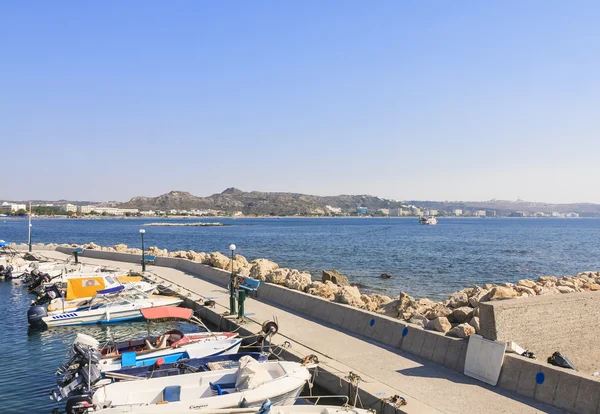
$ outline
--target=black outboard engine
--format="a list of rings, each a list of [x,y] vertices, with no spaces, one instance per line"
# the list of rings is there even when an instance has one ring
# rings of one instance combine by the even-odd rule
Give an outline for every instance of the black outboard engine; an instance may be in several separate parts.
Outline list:
[[[45,287],[44,291],[45,291],[43,295],[39,296],[35,303],[37,304],[35,305],[43,305],[50,302],[54,299],[63,297],[60,291],[56,285],[52,285],[48,287]]]
[[[92,397],[87,395],[81,395],[80,396],[70,397],[67,401],[65,409],[66,414],[83,414],[87,412],[89,408],[93,407]]]
[[[50,281],[51,279],[48,273],[42,273],[38,271],[33,271],[31,275],[35,277],[34,278],[33,282],[29,285],[29,290],[28,288],[29,293],[32,293],[36,291],[42,284],[42,283],[46,283]],[[35,274],[33,273],[36,272]]]
[[[13,279],[12,278],[12,273],[13,267],[10,265],[4,269],[4,276],[5,280]]]
[[[69,410],[69,406],[70,397],[81,396],[88,396],[93,392],[89,388],[96,384],[103,377],[99,367],[99,362],[102,357],[98,349],[92,348],[84,344],[75,342],[72,348],[72,357],[57,370],[56,374],[61,376],[56,382],[58,387],[52,391],[51,395],[54,400],[59,401],[64,398],[69,398],[67,402],[67,412],[81,413],[86,411],[77,411]],[[77,402],[73,407],[78,409],[89,408],[91,401],[75,399],[72,401]]]
[[[47,311],[45,307],[37,304],[33,301],[27,313],[28,321],[29,325],[38,325],[43,324],[42,318],[47,316]]]

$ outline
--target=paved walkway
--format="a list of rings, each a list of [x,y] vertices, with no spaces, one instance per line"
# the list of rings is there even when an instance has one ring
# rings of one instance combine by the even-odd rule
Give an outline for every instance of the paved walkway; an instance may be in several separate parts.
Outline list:
[[[557,409],[490,386],[448,369],[393,348],[353,335],[271,304],[250,298],[246,302],[246,313],[248,317],[247,330],[258,332],[262,323],[277,317],[279,324],[279,334],[275,336],[273,343],[280,344],[288,340],[292,345],[292,350],[299,355],[317,354],[321,365],[329,372],[338,372],[342,377],[351,371],[359,375],[363,380],[359,387],[383,398],[397,394],[406,398],[408,404],[401,409],[407,413],[535,413],[540,412],[563,413]],[[178,270],[164,267],[153,266],[148,268],[157,277],[174,284],[185,287],[192,292],[192,299],[210,298],[216,301],[216,311],[222,313],[228,310],[229,298],[227,290],[219,286]],[[83,258],[81,262],[104,265],[115,268],[141,270],[141,266],[127,263],[96,259]],[[42,255],[57,259],[65,259],[67,255],[53,251],[42,251]]]

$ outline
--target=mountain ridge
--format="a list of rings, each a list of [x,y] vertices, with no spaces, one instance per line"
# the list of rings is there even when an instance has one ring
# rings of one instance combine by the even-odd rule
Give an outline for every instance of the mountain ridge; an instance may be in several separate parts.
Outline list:
[[[59,201],[31,200],[33,204],[52,203],[58,206],[70,203],[80,205],[102,205],[143,210],[159,210],[163,211],[200,209],[205,210],[216,210],[226,212],[241,212],[248,215],[288,215],[335,214],[337,208],[342,213],[355,213],[357,207],[366,207],[372,212],[382,209],[398,208],[411,205],[426,209],[434,209],[449,213],[455,210],[494,210],[500,215],[510,215],[510,213],[521,211],[529,213],[543,212],[548,213],[554,212],[563,213],[575,212],[584,217],[600,217],[600,204],[590,203],[557,203],[531,202],[523,200],[505,200],[469,201],[395,200],[364,194],[355,195],[345,194],[334,196],[321,196],[289,192],[278,192],[244,191],[235,187],[230,187],[221,192],[204,197],[197,196],[182,190],[173,190],[155,197],[136,196],[125,202],[115,201],[104,202],[57,200]],[[5,200],[19,204],[26,204],[30,201]]]
[[[398,208],[408,205],[413,205],[425,208],[452,211],[458,209],[488,209],[506,213],[521,211],[529,213],[542,212],[556,212],[563,213],[574,212],[588,216],[600,216],[600,204],[586,203],[555,204],[551,203],[503,200],[473,201],[432,201],[412,200],[398,201],[365,194],[355,195],[320,196],[287,192],[269,192],[253,191],[247,192],[231,186],[222,192],[203,197],[196,196],[186,191],[172,191],[156,197],[137,196],[119,206],[123,208],[137,208],[141,210],[172,210],[211,209],[229,212],[240,211],[245,214],[268,215],[286,215],[326,213],[329,207],[338,208],[343,212],[355,212],[357,207],[365,207],[371,210]]]

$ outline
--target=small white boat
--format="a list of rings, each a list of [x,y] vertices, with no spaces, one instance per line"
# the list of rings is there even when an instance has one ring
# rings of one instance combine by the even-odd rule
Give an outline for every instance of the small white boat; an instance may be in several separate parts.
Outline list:
[[[434,216],[422,216],[424,217],[420,217],[419,223],[421,224],[428,225],[433,225],[437,224],[438,221],[437,220]]]
[[[150,295],[137,291],[126,290],[122,285],[116,287],[98,291],[94,297],[83,307],[70,310],[49,312],[42,306],[33,304],[28,311],[28,320],[30,324],[38,324],[42,321],[47,327],[115,323],[134,320],[143,318],[141,310],[154,307],[165,306],[177,306],[184,301],[176,297],[157,295]]]
[[[71,263],[37,262],[27,262],[23,261],[17,268],[13,269],[13,278],[19,277],[27,273],[30,273],[35,271],[48,274],[52,279],[59,276],[72,274],[74,276],[78,273],[96,273],[101,271],[102,267],[98,266]]]
[[[260,407],[220,409],[210,409],[206,408],[183,411],[177,411],[177,413],[182,413],[191,412],[199,414],[373,414],[373,411],[347,406],[319,405],[310,405],[306,404],[274,406],[270,400],[266,400]],[[175,413],[167,411],[168,404],[162,405],[147,406],[144,411],[124,411],[117,408],[113,408],[97,411],[95,413],[110,414],[121,414],[125,412],[133,412],[142,414],[148,414]]]
[[[237,333],[225,332],[212,332],[197,318],[193,316],[193,312],[190,308],[170,307],[158,307],[140,310],[143,316],[147,321],[157,320],[174,319],[183,320],[198,324],[207,331],[185,334],[178,330],[171,330],[157,337],[150,337],[110,343],[100,349],[98,341],[86,334],[78,334],[74,343],[79,343],[98,350],[102,357],[98,363],[99,371],[104,372],[118,370],[124,367],[137,367],[153,365],[160,357],[163,363],[174,362],[182,358],[203,358],[220,355],[237,353],[242,342]]]
[[[115,382],[101,387],[96,391],[87,405],[87,413],[184,413],[195,413],[199,410],[235,408],[242,406],[253,407],[260,407],[263,402],[268,399],[275,405],[293,405],[296,399],[311,376],[307,366],[295,362],[279,361],[259,362],[248,356],[241,357],[238,369],[227,369],[148,379]]]

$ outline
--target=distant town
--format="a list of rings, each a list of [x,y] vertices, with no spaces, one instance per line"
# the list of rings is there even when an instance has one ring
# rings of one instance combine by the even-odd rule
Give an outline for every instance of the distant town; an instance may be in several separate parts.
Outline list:
[[[576,212],[555,212],[499,211],[487,209],[460,209],[444,210],[420,207],[415,205],[406,205],[395,208],[382,208],[372,209],[362,206],[357,206],[354,210],[345,211],[340,207],[326,205],[322,208],[316,208],[307,213],[296,214],[292,216],[333,217],[420,217],[425,216],[448,217],[543,217],[566,218],[577,218],[581,216]],[[246,214],[242,211],[229,211],[210,209],[180,209],[158,210],[142,210],[135,208],[107,207],[100,204],[96,205],[87,205],[43,203],[31,205],[32,216],[56,216],[79,217],[107,216],[114,217],[152,217],[187,216],[210,217],[257,217],[257,214]],[[29,212],[29,205],[4,202],[0,205],[0,216],[26,216]]]

